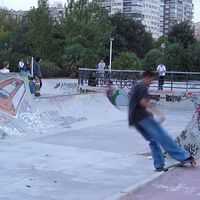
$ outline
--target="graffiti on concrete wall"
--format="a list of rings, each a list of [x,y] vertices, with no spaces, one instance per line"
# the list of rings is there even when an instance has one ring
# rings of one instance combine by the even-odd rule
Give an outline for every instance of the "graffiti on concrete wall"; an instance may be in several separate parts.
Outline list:
[[[14,115],[16,115],[20,104],[25,94],[26,90],[25,85],[23,80],[16,78],[10,78],[5,80],[4,79],[1,83],[0,81],[0,110],[8,114],[16,116]]]
[[[55,125],[60,126],[64,128],[71,128],[71,125],[77,123],[82,122],[88,120],[86,117],[82,117],[66,116],[68,115],[61,116],[58,111],[46,111],[42,113],[43,118],[45,118],[52,122],[52,124],[57,124]]]
[[[73,83],[59,82],[60,83],[56,83],[56,85],[54,87],[55,90],[60,90],[67,93],[67,94],[78,93],[78,85],[77,83]]]
[[[14,118],[8,115],[4,114],[3,113],[0,117],[0,134],[2,137],[3,138],[8,135],[18,135],[16,136],[23,135],[25,132],[25,130],[20,126],[15,121],[16,118]]]
[[[53,121],[64,128],[71,128],[70,124],[71,126],[72,124],[80,122],[85,121],[88,119],[85,117],[76,118],[72,116],[60,116],[62,117],[52,118],[52,122]]]
[[[179,145],[183,147],[191,153],[191,155],[198,157],[200,156],[200,104],[196,103],[195,104],[195,109],[196,107],[195,113],[194,113],[192,118],[189,122],[185,129],[182,132],[176,139],[176,141]]]
[[[21,112],[19,115],[19,119],[23,121],[26,126],[27,124],[27,128],[32,130],[36,132],[42,133],[46,133],[49,128],[53,128],[53,125],[48,123],[49,122],[44,121],[41,116],[41,114],[38,110],[35,112],[28,111],[24,112]]]

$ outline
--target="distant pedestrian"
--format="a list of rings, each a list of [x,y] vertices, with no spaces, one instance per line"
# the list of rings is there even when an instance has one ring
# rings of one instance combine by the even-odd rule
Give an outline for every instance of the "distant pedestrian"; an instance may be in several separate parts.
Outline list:
[[[0,71],[2,73],[9,73],[10,72],[9,67],[9,62],[5,61],[4,60],[3,67]]]
[[[103,78],[104,77],[105,63],[102,59],[98,65],[98,70],[100,74],[100,77]]]
[[[94,71],[92,71],[89,73],[88,86],[96,87],[98,83],[96,76],[96,72]]]
[[[158,85],[158,90],[163,90],[164,81],[165,77],[166,68],[165,65],[161,64],[159,64],[157,68],[158,74],[159,72]]]
[[[98,76],[98,84],[101,85],[104,83],[104,77],[105,67],[105,63],[102,59],[98,64],[98,68],[97,66],[98,70],[97,76],[98,74],[97,78]]]
[[[21,59],[18,64],[19,72],[25,72],[26,71],[25,66],[23,59]]]
[[[133,86],[130,93],[129,110],[129,125],[135,127],[148,142],[149,140],[149,145],[151,150],[154,162],[154,165],[157,171],[161,171],[164,170],[165,162],[161,147],[174,159],[181,162],[188,160],[195,163],[194,159],[189,152],[179,146],[173,139],[161,126],[154,118],[152,114],[156,114],[159,118],[161,123],[165,118],[163,114],[153,106],[150,104],[149,99],[148,87],[153,81],[155,77],[155,73],[151,71],[144,71],[142,80],[134,85]]]
[[[42,78],[41,68],[40,64],[42,60],[41,57],[36,57],[35,62],[33,66],[33,77],[36,81],[36,78],[38,80],[39,78],[40,85],[40,89],[42,86],[42,82],[41,78]]]

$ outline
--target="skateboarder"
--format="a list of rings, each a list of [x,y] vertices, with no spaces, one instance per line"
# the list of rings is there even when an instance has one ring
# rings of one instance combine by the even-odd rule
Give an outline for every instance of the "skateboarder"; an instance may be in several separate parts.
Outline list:
[[[40,57],[36,57],[35,62],[33,66],[33,77],[35,80],[35,96],[40,96],[40,90],[42,86],[42,82],[41,78],[42,76],[40,64],[42,60]]]
[[[195,161],[193,157],[191,156],[189,152],[179,146],[173,139],[161,126],[153,117],[153,114],[156,114],[159,118],[161,123],[165,119],[163,114],[158,110],[154,107],[150,105],[149,99],[148,88],[154,79],[156,74],[153,72],[148,70],[143,73],[143,77],[141,81],[133,86],[130,93],[129,110],[129,125],[135,127],[148,142],[149,140],[149,145],[151,150],[155,168],[156,168],[156,171],[164,171],[165,162],[161,148],[161,147],[174,159],[178,161],[183,162],[187,160],[191,160],[191,162]]]

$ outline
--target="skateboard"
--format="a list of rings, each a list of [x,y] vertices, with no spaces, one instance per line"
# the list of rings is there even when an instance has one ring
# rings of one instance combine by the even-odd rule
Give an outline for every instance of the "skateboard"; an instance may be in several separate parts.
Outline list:
[[[166,172],[167,171],[171,168],[184,166],[185,164],[189,164],[193,167],[197,166],[196,165],[196,161],[194,158],[193,160],[189,160],[181,162],[176,163],[172,165],[165,167],[162,171]]]
[[[35,78],[35,96],[38,97],[40,96],[40,82],[39,78]]]

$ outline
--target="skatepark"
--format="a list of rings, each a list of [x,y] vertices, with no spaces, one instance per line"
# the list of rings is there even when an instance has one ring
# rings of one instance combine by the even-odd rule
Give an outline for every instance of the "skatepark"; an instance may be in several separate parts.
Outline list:
[[[180,199],[183,194],[188,199],[200,199],[199,178],[199,163],[195,169],[188,167],[178,168],[165,172],[155,172],[149,152],[148,144],[134,128],[128,127],[127,118],[127,107],[117,108],[111,104],[104,92],[92,93],[79,93],[76,81],[63,79],[45,80],[41,93],[41,97],[37,98],[30,94],[28,87],[28,81],[26,77],[14,74],[10,74],[1,78],[0,121],[1,152],[0,157],[1,168],[0,173],[1,180],[0,193],[0,200],[118,200],[161,199]],[[194,152],[198,152],[199,128],[199,98],[197,93],[190,93],[183,97],[184,101],[165,102],[165,98],[159,98],[159,105],[167,118],[163,124],[164,128],[175,138],[186,129],[195,141],[191,142],[190,148],[194,147]],[[174,160],[168,159],[166,164],[172,164]]]

